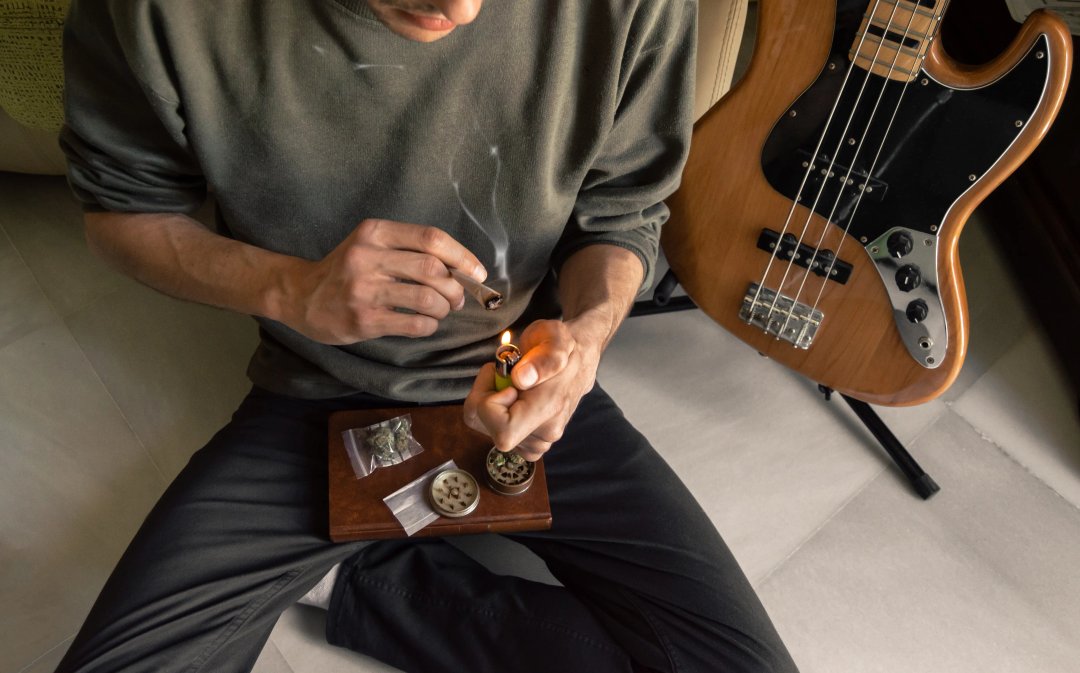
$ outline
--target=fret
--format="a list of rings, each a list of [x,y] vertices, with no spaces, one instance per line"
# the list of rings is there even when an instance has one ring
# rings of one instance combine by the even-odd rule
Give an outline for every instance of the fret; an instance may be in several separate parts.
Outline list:
[[[917,7],[913,17],[912,8],[903,6],[910,3],[903,3],[894,10],[895,2],[880,2],[872,16],[868,13],[864,15],[864,27],[868,23],[866,19],[870,19],[869,23],[878,27],[902,35],[906,30],[908,35],[920,37],[931,33],[935,20],[935,14],[925,8]]]
[[[859,56],[855,57],[853,51],[849,55],[854,65],[865,70],[870,68],[875,75],[903,82],[909,82],[915,79],[920,69],[923,58],[915,58],[903,55],[894,62],[891,58],[887,60],[875,59],[870,56]]]
[[[922,50],[904,46],[899,46],[894,42],[889,40],[885,40],[873,34],[868,34],[862,44],[863,46],[859,53],[863,56],[870,57],[877,53],[879,58],[883,55],[887,56],[887,63],[899,49],[901,55],[908,55],[912,57],[917,58],[922,55]],[[849,55],[855,54],[854,48],[849,51]],[[861,38],[863,34],[859,33],[856,37]],[[878,45],[881,45],[879,50]]]
[[[886,21],[893,11],[893,7],[897,7],[896,12],[897,17],[903,16],[905,22],[912,11],[918,16],[924,17],[930,19],[934,19],[937,14],[936,3],[913,3],[908,0],[900,0],[899,3],[894,0],[881,0],[876,3],[875,15],[883,17]]]
[[[944,0],[873,0],[873,4],[869,5],[848,57],[856,67],[871,70],[874,74],[898,81],[909,82],[915,78],[936,33],[936,29],[940,19],[939,8],[944,5]]]

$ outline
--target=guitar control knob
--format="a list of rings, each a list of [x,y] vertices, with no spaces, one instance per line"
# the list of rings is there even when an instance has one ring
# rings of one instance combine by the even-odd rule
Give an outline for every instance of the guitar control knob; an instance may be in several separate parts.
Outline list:
[[[909,233],[902,231],[896,231],[888,239],[886,244],[889,252],[892,257],[899,258],[903,257],[911,253],[914,247],[914,241]]]
[[[925,301],[921,299],[918,299],[908,304],[906,311],[906,316],[909,321],[917,324],[923,322],[927,317],[929,312],[928,307]]]
[[[896,282],[900,290],[904,292],[909,292],[921,286],[922,282],[921,272],[918,266],[909,264],[904,266],[897,270],[895,277]]]

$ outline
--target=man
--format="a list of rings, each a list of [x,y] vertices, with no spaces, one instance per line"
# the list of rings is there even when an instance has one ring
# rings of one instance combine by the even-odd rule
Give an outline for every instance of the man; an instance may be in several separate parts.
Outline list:
[[[320,584],[310,601],[328,608],[327,639],[409,671],[769,671],[795,669],[738,566],[688,491],[594,382],[600,355],[651,273],[666,196],[676,188],[689,141],[695,3],[669,0],[550,2],[483,0],[237,0],[224,3],[165,0],[73,2],[66,33],[67,123],[62,138],[74,191],[85,205],[89,245],[117,268],[170,295],[254,315],[262,338],[248,372],[256,386],[226,427],[193,457],[148,517],[108,582],[59,671],[249,671],[280,612]],[[545,458],[554,523],[552,530],[512,536],[542,558],[565,589],[492,574],[443,541],[330,544],[326,536],[326,418],[339,409],[462,400],[468,424],[531,459]],[[490,360],[497,334],[511,326],[525,355],[513,372],[514,387],[496,392]],[[490,313],[466,299],[451,269],[488,281],[509,294],[503,309]],[[216,193],[221,233],[210,232],[187,216],[203,201],[208,183]]]

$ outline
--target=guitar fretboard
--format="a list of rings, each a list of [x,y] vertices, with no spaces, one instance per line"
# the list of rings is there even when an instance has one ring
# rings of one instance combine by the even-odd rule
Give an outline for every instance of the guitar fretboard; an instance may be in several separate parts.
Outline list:
[[[867,69],[880,76],[903,82],[910,82],[915,78],[935,35],[942,7],[947,0],[871,0],[848,57],[857,67]]]

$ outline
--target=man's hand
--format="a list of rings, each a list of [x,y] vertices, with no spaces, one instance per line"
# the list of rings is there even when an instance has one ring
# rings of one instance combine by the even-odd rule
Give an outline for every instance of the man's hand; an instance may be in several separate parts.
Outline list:
[[[484,365],[465,403],[465,421],[472,428],[492,437],[501,452],[516,449],[527,460],[536,461],[559,439],[583,396],[593,388],[600,356],[628,311],[642,280],[644,269],[635,253],[614,245],[592,245],[579,250],[563,264],[559,277],[560,298],[566,320],[539,320],[524,330],[517,343],[524,355],[511,372],[514,386],[496,393],[493,364]]]
[[[177,298],[211,305],[281,322],[308,337],[328,344],[347,344],[388,335],[416,337],[430,335],[452,308],[460,308],[464,301],[464,290],[447,269],[455,268],[482,281],[487,274],[476,257],[444,231],[431,227],[381,220],[365,220],[322,260],[311,261],[278,253],[218,235],[186,215],[169,213],[86,213],[86,237],[92,250],[119,270],[149,286]]]
[[[462,286],[453,279],[448,269],[456,268],[482,282],[487,274],[477,258],[449,235],[437,228],[377,219],[364,220],[341,244],[319,262],[299,262],[288,276],[281,314],[285,324],[308,337],[323,343],[341,345],[387,336],[423,337],[435,333],[439,322],[453,310],[462,309],[465,300]]]
[[[527,460],[536,461],[559,439],[582,397],[593,388],[602,347],[583,321],[542,320],[531,324],[521,335],[518,345],[524,355],[511,374],[514,386],[499,392],[495,391],[494,364],[487,364],[482,368],[465,403],[465,420],[470,427],[492,437],[497,448],[502,451],[516,449]]]

